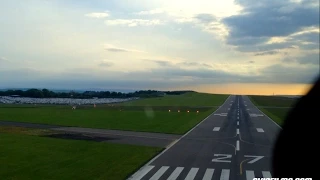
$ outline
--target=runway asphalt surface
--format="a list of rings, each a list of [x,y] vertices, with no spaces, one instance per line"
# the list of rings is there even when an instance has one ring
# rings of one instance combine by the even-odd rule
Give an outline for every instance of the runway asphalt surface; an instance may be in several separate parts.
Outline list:
[[[154,180],[159,179],[161,180],[168,179],[172,180],[177,179],[181,180],[186,179],[190,180],[195,179],[208,180],[212,179],[217,180],[251,180],[255,177],[268,178],[272,177],[271,162],[273,145],[277,136],[281,128],[256,108],[246,96],[230,96],[222,106],[193,129],[186,134],[174,144],[165,150],[141,168],[128,179],[135,180]]]
[[[0,121],[0,126],[11,126],[31,128],[49,129],[58,132],[62,132],[61,136],[53,136],[56,137],[75,139],[74,138],[81,140],[81,139],[86,140],[90,139],[93,140],[124,144],[141,145],[146,146],[161,147],[165,148],[173,142],[181,137],[180,135],[167,134],[157,133],[139,132],[127,131],[114,130],[98,129],[87,128],[73,127],[69,127],[53,125],[39,124],[19,122],[5,121]],[[69,133],[67,134],[64,133]]]

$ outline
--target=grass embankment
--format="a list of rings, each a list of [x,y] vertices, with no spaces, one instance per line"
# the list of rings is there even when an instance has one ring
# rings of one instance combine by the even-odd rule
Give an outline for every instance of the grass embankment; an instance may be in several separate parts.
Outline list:
[[[0,128],[0,175],[1,179],[89,179],[102,179],[115,180],[124,179],[135,171],[159,152],[161,151],[161,148],[116,144],[74,140],[66,140],[34,136],[39,134],[39,130],[24,130],[24,132],[18,132],[22,129],[12,129],[8,134],[8,128]]]
[[[58,125],[97,128],[113,129],[137,131],[157,132],[164,133],[183,134],[193,127],[216,109],[218,107],[202,107],[205,106],[217,106],[222,104],[227,97],[227,95],[218,95],[194,93],[187,93],[187,94],[176,96],[167,96],[160,98],[152,98],[139,100],[111,106],[99,105],[95,108],[91,106],[80,106],[75,110],[71,110],[70,106],[36,106],[32,105],[26,106],[17,105],[16,107],[0,106],[0,120],[27,122]]]
[[[250,100],[262,111],[280,126],[282,125],[287,115],[292,108],[295,104],[297,100],[298,99],[284,97],[270,96],[250,96]]]

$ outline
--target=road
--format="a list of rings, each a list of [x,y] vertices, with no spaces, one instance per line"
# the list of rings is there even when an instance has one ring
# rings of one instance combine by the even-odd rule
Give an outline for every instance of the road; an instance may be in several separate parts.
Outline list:
[[[256,108],[251,102],[247,96],[230,96],[220,108],[182,137],[175,143],[145,165],[128,179],[138,180],[140,179],[145,180],[149,179],[154,180],[158,179],[162,180],[167,179],[186,179],[190,180],[195,179],[207,180],[211,179],[230,180],[251,180],[255,177],[263,177],[265,178],[272,177],[271,163],[272,155],[272,148],[278,133],[280,132],[281,128]]]

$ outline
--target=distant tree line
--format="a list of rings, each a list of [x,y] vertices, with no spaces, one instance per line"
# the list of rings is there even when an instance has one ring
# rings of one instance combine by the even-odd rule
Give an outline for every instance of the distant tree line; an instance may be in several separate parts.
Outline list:
[[[166,94],[169,95],[177,95],[185,93],[191,91],[165,91],[147,90],[143,90],[127,93],[116,92],[106,91],[93,91],[77,92],[73,91],[67,92],[54,92],[47,89],[37,89],[34,88],[23,91],[24,90],[12,90],[0,91],[0,96],[18,96],[22,97],[43,98],[78,98],[82,99],[97,98],[129,98],[136,97],[145,98],[156,97],[160,97]]]

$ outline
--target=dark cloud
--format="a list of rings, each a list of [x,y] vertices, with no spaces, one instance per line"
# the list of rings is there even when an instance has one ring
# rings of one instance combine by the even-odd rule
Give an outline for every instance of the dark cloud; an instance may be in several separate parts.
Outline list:
[[[209,14],[205,14],[206,13],[202,14],[198,14],[195,16],[193,17],[202,23],[208,23],[215,22],[216,20],[216,19],[213,15]]]
[[[320,60],[319,53],[309,53],[311,54],[307,54],[299,57],[292,57],[288,56],[284,58],[281,60],[283,63],[290,64],[294,63],[304,65],[315,65],[320,66]]]
[[[131,52],[129,50],[120,48],[104,48],[108,51],[113,52]]]
[[[253,55],[256,56],[262,56],[269,55],[273,55],[281,53],[282,52],[276,51],[267,51],[263,52],[260,52]]]
[[[319,33],[317,32],[307,32],[309,33],[305,33],[294,36],[294,39],[304,42],[312,43],[320,45],[319,44]]]
[[[254,61],[248,61],[248,63],[253,64],[256,62]]]
[[[313,83],[316,78],[319,77],[319,66],[288,66],[280,64],[275,64],[270,66],[269,66],[262,69],[261,72],[263,76],[260,76],[259,80],[260,82],[273,83]]]
[[[297,62],[301,64],[310,64],[320,66],[320,64],[319,53],[313,53],[311,54],[310,54],[303,56],[299,58],[297,58]]]
[[[237,50],[247,52],[268,51],[285,48],[292,46],[300,46],[302,41],[315,43],[319,38],[319,34],[312,33],[295,37],[292,41],[282,43],[268,44],[264,44],[265,40],[272,37],[285,37],[289,35],[300,31],[307,27],[319,27],[319,4],[315,5],[309,5],[313,4],[317,1],[304,1],[299,4],[286,0],[282,1],[274,0],[263,0],[259,1],[251,0],[237,0],[236,2],[244,8],[243,13],[225,18],[222,21],[230,30],[229,34],[227,38],[227,44],[237,46]],[[257,45],[261,47],[256,47]]]

